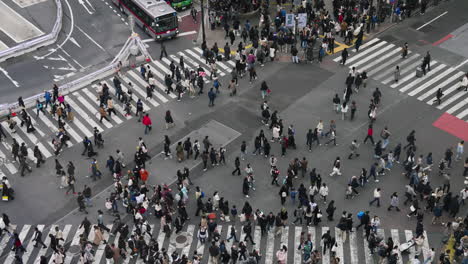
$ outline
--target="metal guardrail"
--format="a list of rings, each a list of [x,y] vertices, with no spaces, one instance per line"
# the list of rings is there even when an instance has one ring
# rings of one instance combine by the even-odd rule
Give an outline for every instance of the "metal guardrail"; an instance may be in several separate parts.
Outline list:
[[[48,34],[31,40],[20,44],[10,48],[0,51],[0,62],[6,61],[6,60],[11,58],[20,56],[48,45],[55,43],[61,30],[62,26],[62,22],[63,12],[61,0],[55,0],[57,8],[57,16],[52,31]],[[0,107],[0,115],[8,114],[9,112],[5,113],[14,105],[8,104],[2,104]]]
[[[62,8],[61,0],[55,0],[57,8],[57,15],[55,23],[52,30],[49,34],[39,37],[4,50],[0,52],[0,62],[4,61],[11,58],[20,56],[27,53],[38,49],[45,46],[55,43],[61,30],[62,26],[63,9]]]
[[[142,43],[138,35],[132,35],[126,42],[123,47],[109,65],[105,66],[105,67],[65,84],[59,86],[59,93],[65,95],[91,84],[97,80],[102,79],[117,72],[117,70],[131,65],[126,59],[131,55],[131,50],[132,44],[136,44],[140,49],[141,55],[137,56],[135,62],[142,62],[151,57],[150,55]],[[20,109],[17,101],[14,103],[0,105],[0,117],[5,116]],[[25,106],[30,107],[34,107],[37,99],[42,100],[44,96],[44,92],[24,99]],[[139,41],[135,42],[135,36]]]

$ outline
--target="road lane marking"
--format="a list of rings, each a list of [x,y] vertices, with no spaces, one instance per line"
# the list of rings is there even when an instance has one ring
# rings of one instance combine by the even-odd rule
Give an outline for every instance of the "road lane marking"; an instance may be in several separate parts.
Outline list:
[[[198,32],[196,31],[190,31],[186,32],[183,32],[178,34],[178,36],[183,36],[196,34]]]
[[[438,16],[428,22],[424,24],[418,28],[416,30],[418,31],[431,23],[443,16],[447,14],[448,12],[449,11],[445,11],[445,12]]]
[[[82,29],[78,26],[75,27],[92,42],[103,51],[105,52],[107,51],[88,34]]]
[[[33,38],[43,35],[44,33],[38,28],[3,2],[0,2],[0,30],[17,43],[20,43]]]

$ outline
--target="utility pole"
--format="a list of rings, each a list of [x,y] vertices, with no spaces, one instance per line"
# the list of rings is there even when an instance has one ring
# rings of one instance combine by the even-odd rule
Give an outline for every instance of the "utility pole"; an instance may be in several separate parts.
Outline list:
[[[201,0],[201,16],[202,32],[202,37],[204,43],[206,41],[205,26],[205,21],[204,4],[204,0]]]

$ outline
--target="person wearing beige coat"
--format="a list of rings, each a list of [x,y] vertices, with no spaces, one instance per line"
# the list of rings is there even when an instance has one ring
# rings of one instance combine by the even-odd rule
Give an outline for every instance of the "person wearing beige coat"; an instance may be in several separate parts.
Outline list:
[[[98,226],[94,226],[94,235],[95,235],[94,237],[93,244],[97,246],[99,246],[104,239],[103,233],[102,232]]]

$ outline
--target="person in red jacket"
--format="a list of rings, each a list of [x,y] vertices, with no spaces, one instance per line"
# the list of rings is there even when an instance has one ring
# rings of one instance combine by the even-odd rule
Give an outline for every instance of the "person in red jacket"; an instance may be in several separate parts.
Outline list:
[[[152,122],[149,116],[149,114],[146,114],[143,118],[142,122],[145,127],[145,132],[143,133],[147,134],[150,130],[151,131],[152,126]]]
[[[371,125],[370,124],[367,131],[367,135],[364,140],[364,142],[365,144],[368,139],[369,139],[374,146],[375,144],[373,137],[373,126]]]
[[[140,178],[145,184],[148,179],[149,173],[146,169],[142,168],[141,167],[139,174],[140,174]]]

